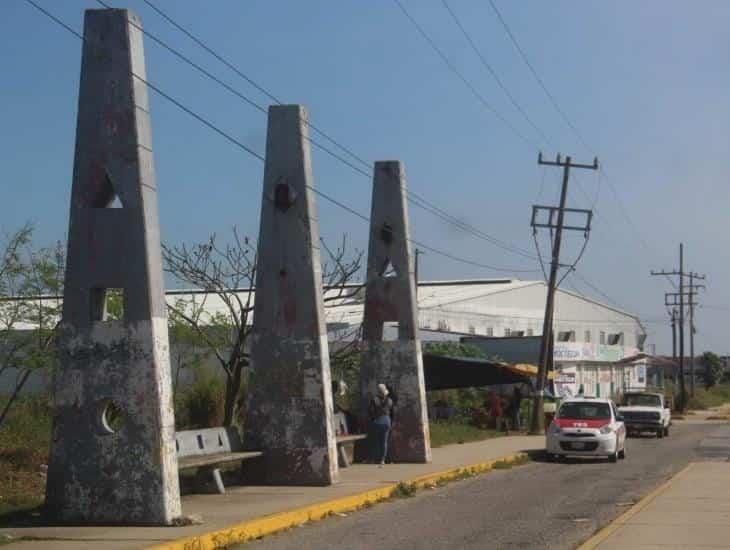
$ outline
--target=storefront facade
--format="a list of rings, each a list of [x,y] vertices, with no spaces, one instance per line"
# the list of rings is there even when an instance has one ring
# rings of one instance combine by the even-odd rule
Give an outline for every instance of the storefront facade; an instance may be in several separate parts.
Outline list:
[[[619,364],[622,359],[635,355],[639,350],[623,346],[567,342],[555,344],[554,353],[555,376],[554,381],[556,395],[562,398],[571,397],[582,393],[587,396],[614,398],[627,390],[646,389],[646,365],[641,362],[626,364]]]

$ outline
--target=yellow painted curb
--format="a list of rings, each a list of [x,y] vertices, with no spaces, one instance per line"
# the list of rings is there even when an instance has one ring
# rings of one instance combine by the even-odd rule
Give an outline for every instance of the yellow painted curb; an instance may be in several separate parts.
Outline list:
[[[511,463],[527,457],[527,453],[516,453],[492,460],[424,475],[394,484],[352,495],[246,521],[221,529],[152,546],[150,550],[215,550],[246,542],[273,533],[325,518],[333,514],[356,510],[391,498],[398,487],[404,485],[415,488],[435,486],[439,483],[492,470],[497,462]]]
[[[667,480],[635,504],[628,510],[619,516],[608,525],[599,531],[577,548],[579,550],[593,550],[596,548],[630,520],[634,516],[640,512],[682,476],[691,469],[694,463],[690,463],[676,474]]]

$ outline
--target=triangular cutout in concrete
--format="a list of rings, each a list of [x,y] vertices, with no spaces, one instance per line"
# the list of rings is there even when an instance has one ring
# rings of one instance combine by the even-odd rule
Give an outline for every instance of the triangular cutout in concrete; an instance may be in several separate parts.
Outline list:
[[[395,278],[398,276],[398,272],[396,268],[390,259],[387,259],[382,270],[381,271],[380,276],[386,278]]]

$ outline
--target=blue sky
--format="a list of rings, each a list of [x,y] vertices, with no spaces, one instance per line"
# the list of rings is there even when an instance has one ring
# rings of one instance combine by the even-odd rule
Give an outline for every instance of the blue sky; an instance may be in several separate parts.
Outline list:
[[[679,240],[684,240],[688,266],[709,276],[708,291],[701,300],[714,308],[730,307],[730,291],[724,281],[730,262],[724,241],[728,203],[728,170],[730,3],[720,1],[495,1],[550,91],[604,164],[603,178],[588,170],[578,175],[583,193],[572,180],[569,205],[586,208],[596,201],[597,220],[579,273],[625,308],[642,316],[660,351],[668,351],[669,333],[662,301],[667,282],[649,276],[649,270],[675,267]],[[288,1],[262,0],[205,2],[157,0],[159,5],[284,102],[305,104],[314,123],[367,160],[398,159],[404,161],[410,188],[478,229],[530,251],[533,247],[529,218],[533,202],[556,202],[561,172],[536,166],[537,151],[481,105],[435,53],[391,0]],[[0,107],[5,132],[0,133],[3,172],[0,228],[8,232],[28,220],[36,222],[40,244],[62,238],[66,230],[73,154],[81,43],[21,0],[3,2]],[[226,235],[233,225],[249,236],[256,233],[263,166],[154,94],[150,95],[162,235],[167,243],[203,240],[212,232]],[[448,2],[518,102],[561,152],[588,163],[593,157],[561,119],[518,55],[486,1],[452,0]],[[147,39],[146,52],[148,79],[259,152],[264,150],[266,118]],[[485,99],[531,141],[541,140],[483,67],[439,0],[403,0],[404,5]],[[411,209],[412,237],[450,253],[487,264],[518,269],[536,269],[534,263],[465,234],[425,212]],[[110,4],[130,8],[141,16],[144,26],[265,107],[271,101],[215,61],[138,0]],[[368,214],[370,181],[316,149],[313,154],[316,187]],[[318,204],[321,232],[330,242],[347,232],[354,246],[366,248],[367,227],[361,220],[320,200]],[[697,348],[728,352],[727,309],[699,309]],[[504,276],[426,253],[420,270],[425,279]],[[37,1],[73,27],[81,30],[84,9],[99,6],[90,0]],[[569,262],[579,250],[581,236],[566,239],[563,258]],[[574,278],[576,290],[601,298],[582,281]],[[546,154],[554,155],[555,146],[541,145]]]

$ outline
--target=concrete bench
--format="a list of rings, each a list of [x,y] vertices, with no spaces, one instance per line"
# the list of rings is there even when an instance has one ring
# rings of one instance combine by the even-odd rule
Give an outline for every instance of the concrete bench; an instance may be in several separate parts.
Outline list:
[[[182,431],[177,432],[175,436],[179,470],[198,468],[198,476],[210,473],[219,494],[225,494],[225,489],[218,466],[227,463],[240,461],[261,456],[264,453],[257,451],[243,451],[240,436],[235,428],[216,427],[206,429]]]
[[[350,460],[347,451],[346,446],[354,445],[354,442],[368,438],[366,434],[353,434],[351,435],[340,435],[336,436],[339,464],[340,468],[347,468],[350,464]]]
[[[338,463],[341,468],[347,468],[350,464],[350,460],[347,451],[348,446],[352,450],[356,441],[367,439],[367,434],[349,434],[349,429],[346,415],[342,412],[337,412],[334,416],[335,428],[338,456]]]

